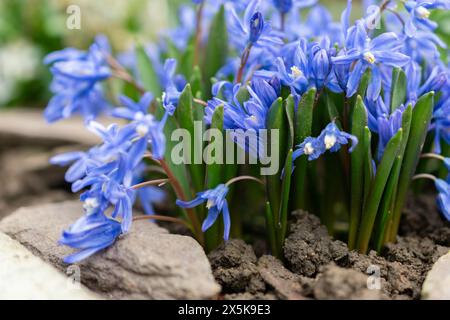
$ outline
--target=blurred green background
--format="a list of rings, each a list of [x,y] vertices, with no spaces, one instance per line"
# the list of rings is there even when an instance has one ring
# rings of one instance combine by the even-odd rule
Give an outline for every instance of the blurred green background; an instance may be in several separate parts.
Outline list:
[[[182,3],[190,2],[190,0],[0,0],[0,106],[44,106],[49,97],[48,86],[50,79],[50,75],[46,67],[42,65],[42,58],[48,53],[69,46],[87,48],[96,34],[103,33],[109,37],[116,51],[122,51],[131,47],[136,40],[143,42],[156,39],[160,31],[176,23],[177,7]],[[68,15],[66,11],[69,5],[77,5],[81,10],[81,30],[70,30],[65,26]],[[439,33],[445,38],[446,42],[450,44],[450,17],[449,12],[436,12],[433,17],[440,21]],[[328,7],[337,20],[347,2],[343,0],[321,0],[320,3]],[[356,19],[362,14],[360,1],[355,1],[353,14]]]

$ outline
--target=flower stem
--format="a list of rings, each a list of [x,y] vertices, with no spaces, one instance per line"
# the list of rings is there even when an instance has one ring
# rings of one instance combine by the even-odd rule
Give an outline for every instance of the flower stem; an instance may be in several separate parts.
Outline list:
[[[154,185],[161,186],[165,184],[170,181],[167,179],[156,179],[158,180],[154,180],[148,181],[134,185],[131,188],[136,190],[147,186],[152,186]]]
[[[413,181],[421,179],[426,179],[434,181],[432,182],[436,181],[437,178],[434,176],[430,174],[424,173],[420,174],[415,175],[412,179]]]
[[[146,91],[141,85],[137,83],[128,71],[111,55],[108,55],[107,58],[108,63],[111,67],[113,70],[113,76],[126,82],[132,85],[135,89],[139,91],[139,93],[144,94]]]
[[[199,61],[200,50],[201,40],[202,28],[203,14],[204,2],[202,1],[200,5],[198,7],[196,15],[196,28],[195,39],[194,58],[193,60],[194,66],[198,65]]]
[[[145,215],[147,216],[143,216],[133,217],[133,221],[138,221],[149,220],[156,220],[160,221],[171,222],[179,224],[188,227],[190,230],[191,228],[190,224],[185,221],[184,220],[172,217],[157,215]]]
[[[255,177],[251,176],[240,176],[232,179],[225,183],[227,184],[224,184],[228,187],[232,184],[238,182],[238,181],[247,180],[255,181],[263,185],[264,185],[264,182],[261,180]]]
[[[193,102],[203,106],[206,107],[208,105],[207,102],[206,102],[203,100],[195,98],[193,98]]]
[[[433,153],[425,153],[421,155],[421,158],[438,159],[437,160],[445,161],[445,157],[441,155]]]
[[[159,160],[160,164],[162,168],[166,173],[169,180],[178,198],[183,201],[187,201],[188,200],[178,180],[170,169],[168,165],[164,160]],[[203,235],[199,221],[193,209],[187,208],[185,209],[187,214],[192,223],[193,231],[201,245],[203,246],[204,242]]]
[[[280,28],[283,33],[285,30],[286,14],[282,12],[280,14],[280,24],[281,24]]]
[[[244,69],[248,61],[252,46],[250,43],[245,49],[242,55],[241,60],[240,68],[239,69],[236,78],[236,83],[241,83],[242,81]]]

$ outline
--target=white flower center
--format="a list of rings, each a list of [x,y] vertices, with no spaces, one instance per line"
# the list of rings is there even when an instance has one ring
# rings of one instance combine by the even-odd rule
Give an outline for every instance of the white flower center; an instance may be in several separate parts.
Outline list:
[[[143,124],[139,124],[136,128],[136,132],[137,132],[139,136],[144,137],[148,132],[149,131],[148,126],[147,126]]]
[[[98,208],[99,204],[97,198],[87,198],[84,202],[83,207],[85,211],[88,215],[93,213],[96,208]]]
[[[374,55],[369,51],[364,53],[364,58],[367,62],[371,64],[375,63],[376,59]]]
[[[214,204],[216,204],[214,199],[208,199],[206,206],[207,209],[209,209],[214,206],[216,205]]]
[[[331,149],[335,144],[336,144],[337,140],[335,135],[325,135],[324,142],[327,150]]]
[[[134,117],[135,120],[139,120],[143,119],[145,115],[143,115],[145,114],[141,112],[137,112]]]
[[[307,155],[311,155],[314,151],[314,149],[311,143],[306,143],[304,147],[304,154]]]
[[[296,66],[292,66],[291,69],[291,73],[292,77],[296,79],[303,76],[303,72]]]
[[[420,6],[416,8],[416,12],[419,17],[423,19],[425,19],[429,18],[430,14],[430,11],[424,7],[422,6]]]

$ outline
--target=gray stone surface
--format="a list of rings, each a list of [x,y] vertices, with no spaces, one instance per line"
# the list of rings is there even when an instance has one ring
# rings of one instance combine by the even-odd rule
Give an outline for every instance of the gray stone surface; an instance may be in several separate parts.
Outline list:
[[[22,245],[5,234],[0,233],[0,300],[9,300],[16,299],[35,300],[39,299],[50,300],[86,300],[99,299],[100,297],[73,280],[76,279],[76,270],[68,270],[68,274],[74,275],[74,278],[69,278],[53,267],[34,255]]]
[[[2,146],[11,145],[34,143],[41,146],[53,146],[71,144],[93,145],[99,143],[99,138],[94,134],[85,129],[81,118],[73,118],[49,125],[44,118],[42,110],[38,109],[25,109],[15,108],[10,110],[4,110],[0,111],[0,139]]]
[[[191,237],[170,234],[165,230],[148,221],[141,221],[134,224],[130,233],[121,237],[112,247],[87,259],[79,264],[81,271],[81,282],[91,289],[112,298],[129,299],[203,299],[214,298],[220,291],[220,287],[215,281],[212,274],[210,265],[200,245]],[[73,251],[69,248],[57,244],[61,231],[66,228],[78,218],[82,213],[81,203],[77,201],[70,201],[57,204],[52,204],[20,209],[13,214],[0,221],[0,231],[4,232],[21,243],[34,253],[63,271],[67,266],[62,261],[63,257]]]
[[[450,300],[450,253],[447,254],[439,258],[437,262],[433,266],[431,270],[429,271],[423,284],[421,298],[427,300]]]

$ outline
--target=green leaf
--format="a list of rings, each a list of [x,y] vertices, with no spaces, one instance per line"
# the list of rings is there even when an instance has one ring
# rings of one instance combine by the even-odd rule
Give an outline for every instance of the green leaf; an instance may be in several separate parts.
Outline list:
[[[189,83],[191,84],[193,96],[200,98],[201,98],[202,88],[202,77],[200,68],[197,66],[196,65],[193,69],[190,79]],[[200,93],[200,97],[199,95]]]
[[[368,249],[370,237],[371,237],[374,224],[380,203],[384,191],[395,160],[400,149],[403,137],[403,131],[401,128],[388,143],[384,152],[384,154],[379,166],[378,166],[375,178],[371,186],[371,190],[363,211],[357,244],[358,250],[362,253],[366,253]]]
[[[405,103],[406,98],[407,82],[406,75],[401,68],[394,68],[392,72],[392,78],[391,97],[390,101],[391,103],[390,108],[391,112],[392,112],[401,105]]]
[[[358,95],[353,114],[351,133],[358,138],[359,143],[358,144],[351,155],[351,195],[349,235],[348,245],[351,250],[354,249],[362,210],[364,195],[364,176],[363,172],[364,168],[364,158],[368,151],[364,149],[368,147],[364,144],[365,130],[368,121],[366,109],[361,97]]]
[[[207,165],[207,170],[206,168],[207,173],[206,186],[208,188],[214,188],[219,184],[223,182],[222,179],[222,165],[215,163]],[[211,121],[211,129],[217,129],[223,132],[224,107],[225,106],[221,105],[216,108],[213,114]]]
[[[279,215],[279,225],[278,223],[280,229],[277,233],[279,238],[279,248],[282,248],[286,236],[287,228],[288,212],[289,198],[291,183],[292,161],[292,157],[293,151],[291,148],[286,159],[284,169],[284,175],[282,181],[281,198],[281,202]]]
[[[369,128],[365,126],[364,131],[364,148],[365,152],[364,163],[364,196],[363,207],[365,206],[370,191],[370,187],[374,174],[373,160],[371,146],[371,132]]]
[[[211,189],[224,182],[223,179],[223,173],[222,171],[223,165],[216,163],[206,165],[206,189]],[[220,223],[216,223],[205,233],[206,247],[208,251],[212,250],[217,247],[220,242]],[[224,109],[223,104],[215,109],[212,117],[211,124],[211,129],[217,129],[223,132],[223,127]],[[220,151],[223,152],[223,149]]]
[[[406,148],[399,180],[395,207],[393,217],[393,223],[388,240],[391,241],[395,240],[399,225],[402,211],[410,184],[419,162],[422,150],[427,134],[432,115],[434,103],[434,92],[430,92],[422,96],[417,102],[412,113],[411,128],[408,141]]]
[[[193,186],[196,192],[202,191],[204,183],[203,164],[196,164],[193,158],[195,154],[202,153],[203,149],[203,144],[201,139],[196,139],[194,127],[194,120],[192,100],[193,100],[192,95],[191,88],[188,83],[180,96],[177,108],[175,114],[177,120],[180,128],[186,129],[190,134],[190,151],[189,149],[191,159],[186,159],[188,164],[187,166],[189,170]]]
[[[137,67],[142,84],[147,92],[151,92],[155,97],[158,97],[163,93],[159,83],[159,79],[154,69],[153,64],[142,45],[139,45],[136,50]]]
[[[270,202],[266,202],[265,215],[266,213],[266,225],[269,241],[269,242],[273,256],[280,257],[280,254],[278,248],[277,240],[276,227],[272,210],[270,204]]]
[[[377,228],[377,233],[375,239],[375,247],[377,251],[380,251],[383,245],[387,229],[391,220],[394,208],[400,173],[404,155],[409,138],[412,118],[412,105],[409,105],[405,110],[402,117],[403,138],[401,147],[393,168],[384,194],[379,216],[380,216],[379,222]]]
[[[283,106],[282,98],[278,98],[272,105],[268,112],[267,121],[267,127],[269,131],[269,137],[268,141],[271,141],[272,138],[270,133],[272,129],[279,130],[279,140],[278,144],[279,148],[279,154],[277,155],[272,154],[272,150],[269,151],[272,157],[278,156],[279,161],[284,161],[281,159],[285,159],[286,150],[287,132],[287,123]],[[267,176],[267,185],[269,201],[271,204],[273,212],[276,214],[276,221],[279,221],[280,203],[281,205],[280,195],[281,185],[280,174],[276,174],[271,176]]]
[[[294,99],[292,95],[289,95],[287,99],[285,101],[285,108],[288,124],[288,129],[289,127],[288,134],[288,148],[293,148],[294,144],[294,127],[295,123],[294,119],[295,115],[295,104]]]
[[[312,132],[313,112],[316,93],[316,89],[312,88],[303,95],[299,103],[295,117],[294,129],[294,147],[300,144],[309,136],[311,136]],[[307,157],[300,157],[294,162],[295,168],[292,179],[293,179],[293,186],[291,194],[291,209],[305,209],[306,189],[306,182],[308,162]]]
[[[209,35],[206,47],[203,68],[203,79],[205,82],[205,88],[211,88],[211,79],[226,62],[228,51],[228,33],[226,23],[224,6],[222,5],[220,9],[214,17],[210,28]],[[205,92],[208,98],[210,96],[210,92]]]

